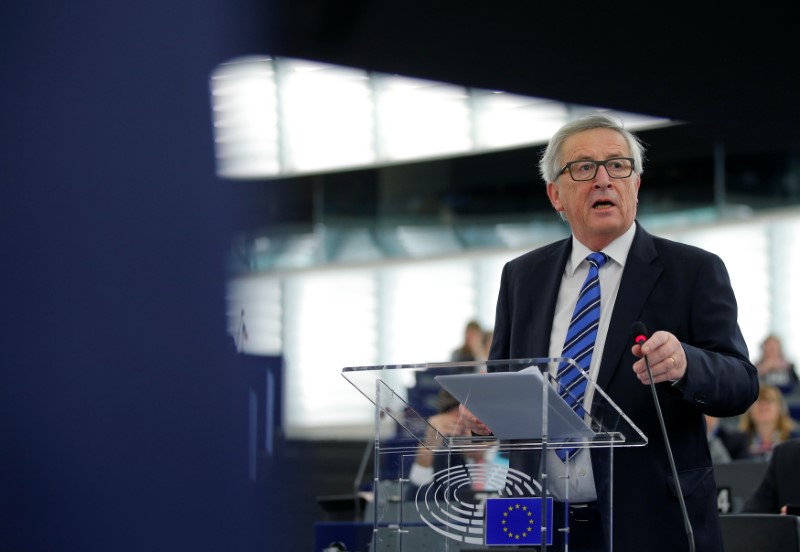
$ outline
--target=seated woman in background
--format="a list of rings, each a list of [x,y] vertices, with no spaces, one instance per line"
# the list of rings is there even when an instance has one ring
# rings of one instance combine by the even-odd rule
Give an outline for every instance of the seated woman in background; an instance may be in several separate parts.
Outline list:
[[[486,352],[484,346],[484,333],[480,324],[475,320],[470,320],[466,325],[464,329],[464,340],[462,344],[451,353],[451,361],[456,362],[460,362],[482,360],[486,360]]]
[[[788,439],[800,437],[800,432],[795,421],[790,416],[787,404],[779,388],[773,385],[763,384],[760,387],[758,398],[741,418],[739,428],[743,432],[748,435],[750,456],[754,459],[767,461],[771,454],[772,448],[778,443]]]
[[[794,390],[798,383],[798,376],[795,371],[794,364],[788,361],[784,355],[782,344],[781,340],[775,335],[771,334],[764,339],[761,346],[762,354],[761,358],[754,363],[757,367],[759,379],[762,383],[773,385],[777,387],[785,394],[789,394]]]

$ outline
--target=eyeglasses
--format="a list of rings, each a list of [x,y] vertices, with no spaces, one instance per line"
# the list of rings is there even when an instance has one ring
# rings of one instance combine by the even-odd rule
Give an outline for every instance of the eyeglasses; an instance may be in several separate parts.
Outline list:
[[[568,170],[572,179],[576,181],[586,181],[594,179],[597,173],[599,166],[604,166],[610,178],[626,178],[632,175],[634,159],[627,157],[617,157],[608,159],[603,161],[587,160],[578,160],[567,163],[559,172],[559,176]]]

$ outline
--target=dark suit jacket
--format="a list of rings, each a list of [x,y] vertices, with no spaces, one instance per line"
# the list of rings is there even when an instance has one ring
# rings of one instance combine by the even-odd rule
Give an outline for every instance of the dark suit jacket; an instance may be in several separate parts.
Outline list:
[[[610,322],[597,383],[648,438],[646,447],[618,447],[613,454],[613,497],[614,551],[619,552],[646,550],[650,552],[688,550],[688,539],[650,386],[642,384],[633,374],[632,323],[641,320],[650,331],[669,330],[682,342],[688,363],[687,375],[676,385],[658,384],[657,391],[698,552],[722,551],[714,475],[706,436],[703,413],[724,417],[742,414],[757,399],[758,379],[737,321],[737,305],[726,268],[719,257],[701,249],[650,235],[637,223],[636,233],[629,253]],[[540,358],[549,356],[549,341],[560,281],[573,244],[570,237],[525,254],[507,263],[502,273],[490,359]],[[612,488],[604,449],[591,449],[599,503],[607,505]],[[609,529],[609,514],[605,511],[604,530]]]
[[[781,507],[788,504],[800,505],[800,438],[795,438],[780,443],[775,446],[772,452],[767,469],[761,482],[753,494],[745,503],[743,507],[743,512],[752,513],[767,513],[774,514],[779,513]]]

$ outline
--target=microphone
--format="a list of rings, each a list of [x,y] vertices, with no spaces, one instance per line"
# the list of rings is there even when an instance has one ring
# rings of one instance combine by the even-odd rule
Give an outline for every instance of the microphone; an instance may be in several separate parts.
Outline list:
[[[679,480],[662,412],[652,377],[651,369],[647,355],[643,355],[650,383],[650,386],[665,444],[670,466],[675,483],[689,545],[690,552],[694,552],[695,548],[694,537],[692,528],[689,518]],[[634,336],[634,343],[642,345],[648,340],[646,327],[642,321],[636,321],[632,327],[632,332]]]
[[[634,340],[636,344],[643,344],[647,339],[647,330],[645,325],[640,321],[638,321],[633,324],[632,329],[634,336]]]

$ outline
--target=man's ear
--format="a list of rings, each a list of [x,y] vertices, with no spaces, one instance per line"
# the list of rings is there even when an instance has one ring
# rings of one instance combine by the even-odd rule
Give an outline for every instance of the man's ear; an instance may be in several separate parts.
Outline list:
[[[562,204],[560,200],[559,189],[558,185],[553,182],[548,182],[547,187],[547,195],[550,200],[552,205],[557,212],[562,212],[564,209]]]

